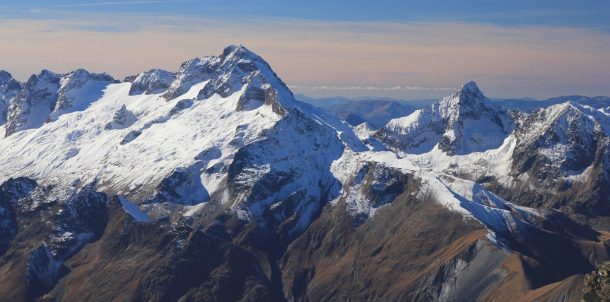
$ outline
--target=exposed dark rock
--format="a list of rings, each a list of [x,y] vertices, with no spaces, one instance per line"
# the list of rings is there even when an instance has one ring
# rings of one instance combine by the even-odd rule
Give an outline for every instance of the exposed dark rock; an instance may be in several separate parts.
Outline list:
[[[109,130],[116,129],[121,129],[126,128],[132,125],[137,119],[137,117],[123,105],[120,109],[116,111],[111,122],[107,123],[103,129]]]
[[[134,140],[142,134],[142,131],[138,130],[133,130],[126,135],[120,143],[122,145],[128,144]]]
[[[156,94],[161,93],[167,90],[175,79],[176,75],[170,72],[158,69],[153,69],[146,72],[143,72],[138,75],[125,80],[132,83],[131,87],[129,91],[129,95],[150,94]]]
[[[156,191],[157,192],[154,198],[150,202],[169,202],[179,204],[192,205],[198,203],[207,201],[209,198],[209,194],[205,187],[201,183],[200,175],[201,173],[201,168],[199,164],[196,164],[188,168],[178,168],[161,182]]]
[[[18,93],[21,89],[21,84],[12,77],[12,75],[5,71],[0,70],[0,125],[4,125],[7,122],[8,108],[12,100]]]
[[[17,94],[9,106],[6,127],[6,135],[8,136],[20,130],[34,128],[38,127],[46,121],[56,104],[57,97],[57,93],[61,76],[44,69],[39,75],[32,75],[24,85],[22,90]]]
[[[194,102],[194,100],[190,99],[185,99],[178,101],[174,107],[175,108],[172,108],[170,112],[170,116],[176,115],[177,114],[184,110],[193,106]]]

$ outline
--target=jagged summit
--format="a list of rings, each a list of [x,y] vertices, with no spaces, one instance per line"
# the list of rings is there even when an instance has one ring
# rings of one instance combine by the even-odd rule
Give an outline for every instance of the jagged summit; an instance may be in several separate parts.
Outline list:
[[[241,59],[255,60],[259,60],[266,63],[264,59],[245,47],[241,44],[234,44],[226,47],[223,51],[222,56],[225,60],[229,60],[234,58]]]
[[[517,154],[525,159],[519,167],[519,171],[529,171],[533,174],[538,173],[547,175],[553,173],[559,175],[564,175],[580,173],[594,162],[596,158],[602,157],[604,146],[603,137],[610,135],[610,124],[607,122],[608,118],[602,112],[590,107],[580,105],[569,101],[541,109],[530,114],[520,122],[517,134],[518,141]],[[539,163],[539,167],[532,163]]]
[[[466,83],[462,85],[462,86],[459,90],[459,92],[461,92],[465,94],[474,95],[482,97],[484,97],[477,84],[475,81],[470,81]]]
[[[408,153],[424,153],[430,151],[436,147],[450,155],[478,152],[499,147],[508,134],[513,130],[514,122],[506,110],[490,102],[481,91],[475,82],[471,81],[465,84],[453,94],[438,101],[405,117],[392,120],[380,131],[375,135],[393,149]]]
[[[464,84],[464,85],[451,95],[440,100],[437,104],[438,110],[442,118],[450,119],[450,122],[454,122],[460,118],[459,115],[479,115],[487,111],[490,109],[497,110],[496,106],[487,100],[485,96],[474,81],[471,81]]]
[[[0,94],[2,94],[11,89],[16,89],[20,88],[20,83],[12,77],[12,76],[9,72],[2,70],[0,70]]]
[[[277,113],[282,113],[288,107],[293,107],[294,97],[283,81],[275,73],[264,59],[242,45],[230,45],[224,49],[220,56],[207,56],[193,59],[183,62],[176,73],[158,69],[154,69],[132,76],[125,78],[124,82],[132,82],[129,95],[150,94],[161,94],[167,101],[184,94],[197,83],[207,82],[197,95],[198,100],[207,99],[216,94],[224,98],[244,88],[246,92],[237,109],[241,110],[256,107],[262,104],[272,105]]]
[[[264,104],[272,106],[276,113],[283,114],[286,109],[294,106],[294,97],[283,81],[279,78],[266,61],[242,45],[233,45],[226,48],[220,56],[211,56],[189,60],[182,64],[173,81],[162,95],[167,101],[183,94],[197,83],[207,82],[197,95],[198,100],[207,99],[215,95],[225,98],[243,89],[246,89],[236,109],[241,110],[250,110]]]
[[[171,72],[159,69],[152,69],[125,80],[132,83],[131,87],[128,95],[149,94],[154,94],[166,92],[176,77],[176,74]]]
[[[89,72],[84,69],[77,69],[65,74],[60,74],[44,69],[38,74],[32,75],[11,101],[8,108],[7,117],[6,136],[22,130],[37,128],[49,121],[54,120],[64,113],[83,110],[91,103],[101,97],[104,88],[115,81],[111,76],[105,73],[98,74]]]

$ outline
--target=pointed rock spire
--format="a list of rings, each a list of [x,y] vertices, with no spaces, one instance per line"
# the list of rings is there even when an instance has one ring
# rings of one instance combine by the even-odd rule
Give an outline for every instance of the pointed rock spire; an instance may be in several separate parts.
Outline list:
[[[5,124],[7,120],[8,110],[9,105],[12,100],[17,94],[21,88],[21,84],[13,78],[11,74],[3,70],[0,70],[0,125]]]

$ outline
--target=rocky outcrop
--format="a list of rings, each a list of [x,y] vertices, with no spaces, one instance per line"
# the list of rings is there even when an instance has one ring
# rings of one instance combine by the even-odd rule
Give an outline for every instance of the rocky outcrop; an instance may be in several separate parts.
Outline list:
[[[604,262],[594,271],[586,275],[585,276],[584,281],[583,296],[581,301],[586,302],[593,302],[610,301],[610,262]]]
[[[98,99],[103,95],[103,90],[110,84],[116,82],[110,75],[103,73],[101,74],[91,73],[83,69],[78,69],[69,73],[62,75],[56,101],[48,120],[56,120],[60,115],[71,112],[84,110],[93,102]]]
[[[173,73],[164,70],[158,69],[153,69],[146,72],[143,72],[138,75],[132,80],[129,81],[133,83],[132,84],[129,91],[129,95],[150,94],[157,94],[165,92],[170,86],[175,79],[176,75]]]
[[[128,127],[132,125],[137,119],[137,117],[123,105],[120,109],[116,111],[113,117],[112,121],[108,122],[103,128],[107,130],[118,129],[123,129]]]
[[[14,240],[8,242],[8,250],[0,255],[1,286],[0,293],[4,299],[12,301],[59,300],[66,301],[87,300],[92,301],[123,300],[170,301],[183,299],[204,300],[219,300],[282,301],[281,291],[263,274],[257,259],[253,255],[231,243],[185,226],[144,223],[137,221],[121,205],[118,198],[95,192],[89,187],[79,189],[53,186],[41,186],[28,179],[22,178],[10,180],[0,185],[0,201],[3,206],[10,202],[20,227],[14,234]],[[1,236],[6,235],[1,228]]]
[[[208,201],[209,197],[209,193],[202,184],[200,176],[201,165],[197,164],[187,168],[179,168],[163,180],[157,188],[155,197],[147,203],[164,203],[166,202],[180,204],[191,205]]]
[[[5,124],[7,120],[8,108],[12,100],[17,94],[21,89],[21,84],[12,77],[12,75],[5,71],[0,70],[0,126]]]

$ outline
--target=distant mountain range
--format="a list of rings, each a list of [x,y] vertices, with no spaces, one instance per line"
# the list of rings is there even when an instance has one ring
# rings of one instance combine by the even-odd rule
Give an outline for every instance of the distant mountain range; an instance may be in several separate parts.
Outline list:
[[[364,97],[356,98],[337,97],[319,98],[313,98],[302,95],[295,95],[297,99],[323,109],[338,116],[343,120],[354,126],[366,122],[370,125],[372,129],[378,129],[394,118],[405,116],[416,110],[434,103],[436,100],[432,99],[424,100],[400,100],[396,99]],[[583,105],[590,106],[594,108],[601,108],[610,106],[610,97],[602,96],[590,97],[574,95],[554,97],[544,100],[538,100],[530,98],[508,99],[490,99],[504,108],[528,112],[558,104],[568,101]]]
[[[536,102],[492,101],[471,81],[440,100],[418,104],[387,100],[309,100],[324,109],[299,101],[264,59],[240,45],[231,45],[218,55],[187,60],[175,71],[152,69],[121,80],[80,69],[62,74],[44,70],[21,83],[6,72],[0,72],[0,300],[7,301],[579,301],[585,284],[584,276],[610,258],[610,111],[604,98],[569,97]],[[601,288],[589,276],[586,287],[589,292]]]

